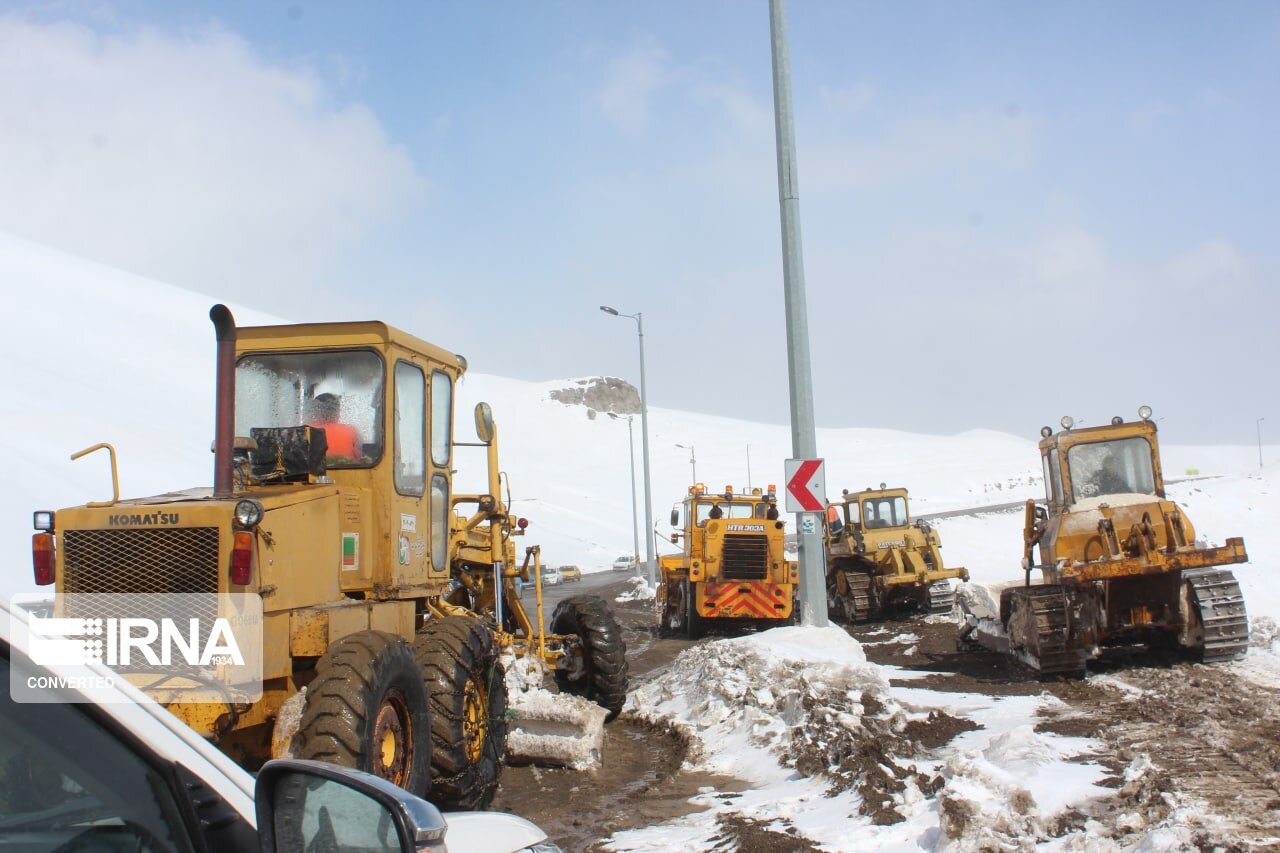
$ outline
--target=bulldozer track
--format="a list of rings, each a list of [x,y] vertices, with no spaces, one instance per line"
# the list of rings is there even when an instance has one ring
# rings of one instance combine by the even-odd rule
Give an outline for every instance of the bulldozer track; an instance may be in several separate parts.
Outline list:
[[[1065,589],[1057,585],[1041,585],[1018,588],[1010,591],[1013,616],[1007,626],[1013,651],[1018,659],[1042,675],[1082,673],[1086,667],[1087,658],[1084,650],[1072,641],[1069,603]],[[1019,618],[1018,609],[1023,609],[1023,615]]]
[[[1248,643],[1248,620],[1242,593],[1232,571],[1218,568],[1205,568],[1183,571],[1183,579],[1191,588],[1193,605],[1197,605],[1204,635],[1201,659],[1205,662],[1220,662],[1240,659],[1244,656]]]
[[[874,609],[874,592],[872,586],[872,578],[868,573],[860,571],[844,571],[849,589],[848,595],[842,598],[845,610],[845,617],[852,622],[858,622],[866,620],[872,617]]]

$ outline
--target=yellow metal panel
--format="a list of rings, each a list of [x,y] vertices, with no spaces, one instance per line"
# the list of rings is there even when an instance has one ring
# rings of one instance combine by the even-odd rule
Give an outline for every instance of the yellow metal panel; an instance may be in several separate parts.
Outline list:
[[[289,645],[291,653],[295,656],[306,657],[318,657],[323,655],[328,646],[329,621],[327,609],[307,609],[294,611],[289,614],[290,622],[290,630]]]
[[[408,639],[412,639],[415,633],[414,618],[414,606],[412,602],[406,601],[386,601],[367,604],[370,610],[370,628],[397,634]]]

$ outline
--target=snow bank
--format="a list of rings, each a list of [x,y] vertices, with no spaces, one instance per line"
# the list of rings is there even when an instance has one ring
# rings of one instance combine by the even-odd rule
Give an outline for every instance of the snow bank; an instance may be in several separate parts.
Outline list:
[[[636,575],[626,580],[632,587],[615,597],[615,601],[621,603],[633,601],[653,601],[657,595],[655,589],[649,586],[645,578]]]

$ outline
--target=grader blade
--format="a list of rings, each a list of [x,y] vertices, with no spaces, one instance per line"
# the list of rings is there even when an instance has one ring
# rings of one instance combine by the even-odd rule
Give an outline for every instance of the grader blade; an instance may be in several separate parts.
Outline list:
[[[507,761],[513,764],[532,764],[540,766],[563,766],[580,770],[598,766],[603,754],[604,720],[608,712],[600,706],[583,698],[567,694],[553,694],[544,690],[522,694],[508,707],[511,714],[507,738]]]

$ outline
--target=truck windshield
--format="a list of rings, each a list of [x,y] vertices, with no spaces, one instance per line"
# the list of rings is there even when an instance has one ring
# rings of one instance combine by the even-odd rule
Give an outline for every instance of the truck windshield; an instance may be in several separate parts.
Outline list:
[[[1073,498],[1073,502],[1101,495],[1116,494],[1155,494],[1155,486],[1151,445],[1142,437],[1127,438],[1076,445],[1068,450],[1067,455]]]
[[[872,499],[868,499],[863,502],[863,523],[865,529],[871,529],[904,526],[908,523],[907,507],[906,500],[900,496],[887,496]]]
[[[326,430],[328,468],[370,467],[381,457],[383,446],[384,366],[381,358],[374,352],[363,350],[254,354],[241,357],[236,370],[235,434],[248,437],[251,427],[275,428],[308,425]]]
[[[720,501],[700,501],[696,503],[696,525],[701,528],[711,516],[713,507],[719,505],[723,518],[751,518],[753,514],[753,505],[749,503],[733,503],[722,500]]]

